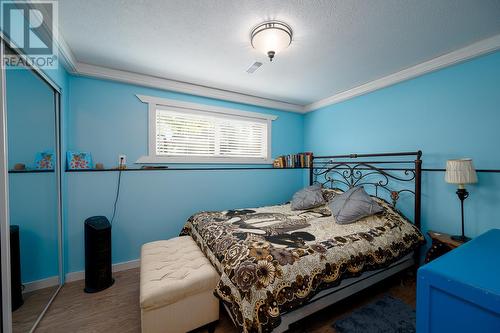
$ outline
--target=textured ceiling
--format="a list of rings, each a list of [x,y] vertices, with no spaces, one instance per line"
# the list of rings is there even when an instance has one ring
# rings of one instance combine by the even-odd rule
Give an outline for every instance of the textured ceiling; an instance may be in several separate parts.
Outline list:
[[[314,0],[304,1],[196,0],[165,1],[155,0],[59,0],[61,33],[79,62],[193,83],[300,104],[310,103],[385,76],[500,33],[500,0]],[[286,21],[294,31],[293,44],[271,63],[267,62],[266,56],[251,48],[249,37],[250,29],[268,18]],[[244,71],[256,60],[263,62],[263,66],[252,75]]]

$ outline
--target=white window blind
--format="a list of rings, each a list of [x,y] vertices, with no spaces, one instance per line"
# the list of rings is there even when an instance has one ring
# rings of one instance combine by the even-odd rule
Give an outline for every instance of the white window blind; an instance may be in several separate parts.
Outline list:
[[[272,164],[271,151],[271,141],[272,121],[278,118],[274,115],[184,101],[163,98],[143,95],[136,95],[141,101],[148,104],[148,155],[140,157],[136,162],[142,164],[181,163],[215,163]]]
[[[189,158],[204,158],[227,159],[228,164],[236,158],[250,162],[254,160],[268,160],[268,141],[270,121],[265,119],[259,119],[255,118],[189,110],[183,110],[179,111],[174,108],[156,108],[156,155],[163,157],[186,157],[186,162],[189,162]]]

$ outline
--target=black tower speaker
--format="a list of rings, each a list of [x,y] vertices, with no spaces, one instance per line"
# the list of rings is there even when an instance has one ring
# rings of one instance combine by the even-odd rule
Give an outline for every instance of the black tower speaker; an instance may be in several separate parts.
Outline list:
[[[22,287],[21,278],[20,253],[20,246],[19,225],[10,225],[10,249],[11,279],[11,285],[12,307],[12,311],[17,309],[23,305]]]
[[[107,218],[103,216],[94,216],[85,220],[85,292],[90,293],[101,291],[111,286],[114,282],[111,269],[111,225]]]

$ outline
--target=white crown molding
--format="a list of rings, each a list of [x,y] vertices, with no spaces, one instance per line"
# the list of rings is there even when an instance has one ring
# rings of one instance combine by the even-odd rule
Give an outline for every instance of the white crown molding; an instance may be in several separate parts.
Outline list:
[[[359,96],[383,88],[387,87],[406,80],[462,62],[478,56],[493,52],[500,49],[500,34],[494,36],[469,45],[465,47],[440,56],[392,74],[384,77],[364,84],[359,86],[312,103],[305,106],[305,112],[309,112]]]
[[[60,51],[67,64],[67,70],[76,75],[91,77],[134,84],[138,85],[217,99],[299,113],[306,113],[362,95],[435,71],[500,49],[500,34],[482,40],[467,46],[389,75],[306,105],[294,104],[231,91],[209,87],[136,73],[82,63],[77,61],[60,33],[58,41]]]
[[[76,71],[76,67],[77,61],[71,49],[68,44],[67,44],[60,31],[59,30],[57,42],[59,54],[59,58],[61,59],[62,57],[64,67],[71,73],[75,73]]]
[[[86,76],[134,84],[149,87],[211,98],[264,107],[301,113],[304,113],[304,107],[300,105],[254,96],[221,89],[214,88],[183,82],[120,70],[113,69],[77,62],[76,65],[76,74],[82,76]]]

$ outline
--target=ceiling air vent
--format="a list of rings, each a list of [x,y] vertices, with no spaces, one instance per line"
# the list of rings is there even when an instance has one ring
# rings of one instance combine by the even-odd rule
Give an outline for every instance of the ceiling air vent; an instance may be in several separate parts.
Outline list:
[[[258,68],[262,66],[262,63],[260,62],[255,62],[245,71],[250,74],[251,74],[255,72]]]

